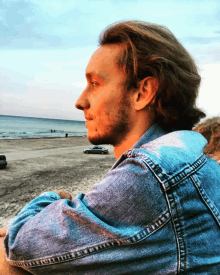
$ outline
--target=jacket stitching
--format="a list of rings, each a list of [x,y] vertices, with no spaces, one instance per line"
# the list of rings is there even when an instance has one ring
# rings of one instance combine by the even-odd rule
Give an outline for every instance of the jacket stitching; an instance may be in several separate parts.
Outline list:
[[[163,186],[164,190],[166,191],[170,189],[183,181],[192,174],[199,170],[206,162],[207,160],[207,156],[203,155],[198,159],[191,165],[190,164],[185,167],[181,170],[175,175],[170,178],[168,178],[164,171],[161,169],[159,165],[155,163],[149,158],[148,157],[144,159],[141,158],[142,160],[148,167],[153,173],[157,179]]]
[[[196,175],[192,175],[191,178],[191,179],[199,194],[203,201],[209,209],[212,214],[218,225],[219,227],[220,225],[220,214],[213,202],[210,200],[208,195],[207,195],[198,178]]]
[[[167,190],[175,186],[183,181],[192,174],[199,170],[206,162],[207,161],[207,157],[204,155],[203,155],[192,164],[190,164],[181,171],[176,175],[175,175],[168,180],[167,181],[168,185]],[[166,181],[164,184],[166,185]]]
[[[172,215],[173,224],[175,228],[176,239],[178,244],[178,257],[179,255],[178,264],[178,274],[179,274],[186,269],[186,247],[184,239],[184,236],[181,224],[181,222],[178,209],[177,208],[177,204],[173,193],[174,192],[170,193],[170,196],[172,196],[172,200],[171,203],[170,201],[170,199],[168,203],[171,204],[173,200],[173,204],[175,209],[175,215]],[[169,198],[169,194],[168,195],[168,200]],[[172,210],[172,207],[171,208]]]
[[[171,179],[163,181],[161,179],[161,175],[163,171],[160,167],[158,168],[159,165],[154,163],[151,159],[147,158],[143,159],[142,160],[152,172],[160,183],[164,191],[171,217],[176,238],[178,254],[178,261],[177,270],[178,274],[182,273],[186,268],[186,248],[184,239],[184,235],[182,230],[180,218],[178,212],[177,205],[173,193],[168,194],[167,192],[187,178],[191,178],[192,174],[197,172],[207,161],[207,157],[203,154],[200,158],[190,165],[190,164],[181,171],[176,175],[171,178]],[[210,202],[209,207],[213,214],[218,212],[216,208]],[[210,201],[206,194],[200,190],[201,194],[206,198],[207,203]],[[166,183],[171,183],[171,186],[166,186]],[[175,209],[175,214],[173,214],[173,209]],[[157,174],[159,170],[160,174]],[[163,178],[167,178],[164,176],[163,174]],[[199,189],[199,185],[197,188]],[[155,170],[156,167],[156,172]],[[216,216],[215,217],[217,220]]]
[[[95,245],[78,251],[72,252],[58,256],[49,257],[42,259],[31,260],[15,261],[7,259],[12,265],[22,267],[35,267],[53,264],[65,262],[70,261],[87,256],[109,249],[113,247],[123,246],[135,244],[147,238],[155,232],[157,231],[168,223],[170,219],[170,215],[169,211],[165,211],[167,212],[162,213],[159,217],[150,224],[146,226],[143,230],[132,236],[126,239],[117,239],[107,242],[100,244]]]

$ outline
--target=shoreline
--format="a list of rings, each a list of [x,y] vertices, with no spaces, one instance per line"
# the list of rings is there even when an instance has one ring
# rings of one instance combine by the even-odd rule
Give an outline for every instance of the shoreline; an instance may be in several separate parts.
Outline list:
[[[61,137],[35,137],[19,138],[1,138],[0,136],[0,141],[3,140],[24,140],[28,139],[26,140],[33,139],[52,139],[59,138],[57,139],[61,138],[65,138],[63,139],[70,138],[85,137],[87,137],[87,135],[70,136],[69,136],[68,134],[68,137],[62,136],[63,137],[59,136]]]

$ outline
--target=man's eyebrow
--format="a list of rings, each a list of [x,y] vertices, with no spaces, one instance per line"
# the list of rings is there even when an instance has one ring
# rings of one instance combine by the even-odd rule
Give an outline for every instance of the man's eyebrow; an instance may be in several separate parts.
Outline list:
[[[94,72],[90,72],[92,73],[86,73],[86,78],[88,79],[92,79],[92,77],[95,77],[93,76],[100,78],[102,80],[106,79],[105,78],[104,76]]]

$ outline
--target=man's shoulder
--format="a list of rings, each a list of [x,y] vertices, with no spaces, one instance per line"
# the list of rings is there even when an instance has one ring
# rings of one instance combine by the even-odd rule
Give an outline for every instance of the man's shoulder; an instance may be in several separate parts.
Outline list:
[[[166,150],[166,154],[168,153],[167,150],[172,153],[176,151],[182,151],[182,153],[186,153],[187,155],[190,151],[190,154],[194,154],[199,155],[203,152],[203,150],[207,143],[206,139],[199,133],[197,132],[185,130],[180,130],[182,131],[177,131],[168,133],[155,139],[154,140],[144,144],[139,148],[143,148],[147,151],[156,153],[158,152],[162,153],[162,151]]]
[[[160,167],[167,173],[165,174],[171,174],[181,170],[185,167],[191,165],[200,159],[204,155],[203,150],[207,143],[206,139],[200,134],[196,132],[192,131],[187,131],[177,131],[168,133],[142,145],[140,148],[131,150],[127,153],[136,157],[139,157],[146,160],[150,163],[152,163],[152,166],[156,165]]]

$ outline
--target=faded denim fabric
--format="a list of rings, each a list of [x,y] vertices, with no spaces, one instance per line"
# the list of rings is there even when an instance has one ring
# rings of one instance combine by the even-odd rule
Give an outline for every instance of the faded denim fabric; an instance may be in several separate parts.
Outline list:
[[[97,274],[157,274],[220,274],[220,166],[213,160],[203,154],[203,149],[207,142],[201,134],[191,131],[179,131],[167,133],[161,129],[159,125],[155,124],[145,133],[132,149],[124,153],[99,183],[95,184],[91,192],[80,195],[72,200],[62,199],[55,193],[47,192],[32,201],[20,212],[11,225],[5,238],[5,248],[7,259],[13,265],[22,267],[34,274]]]

